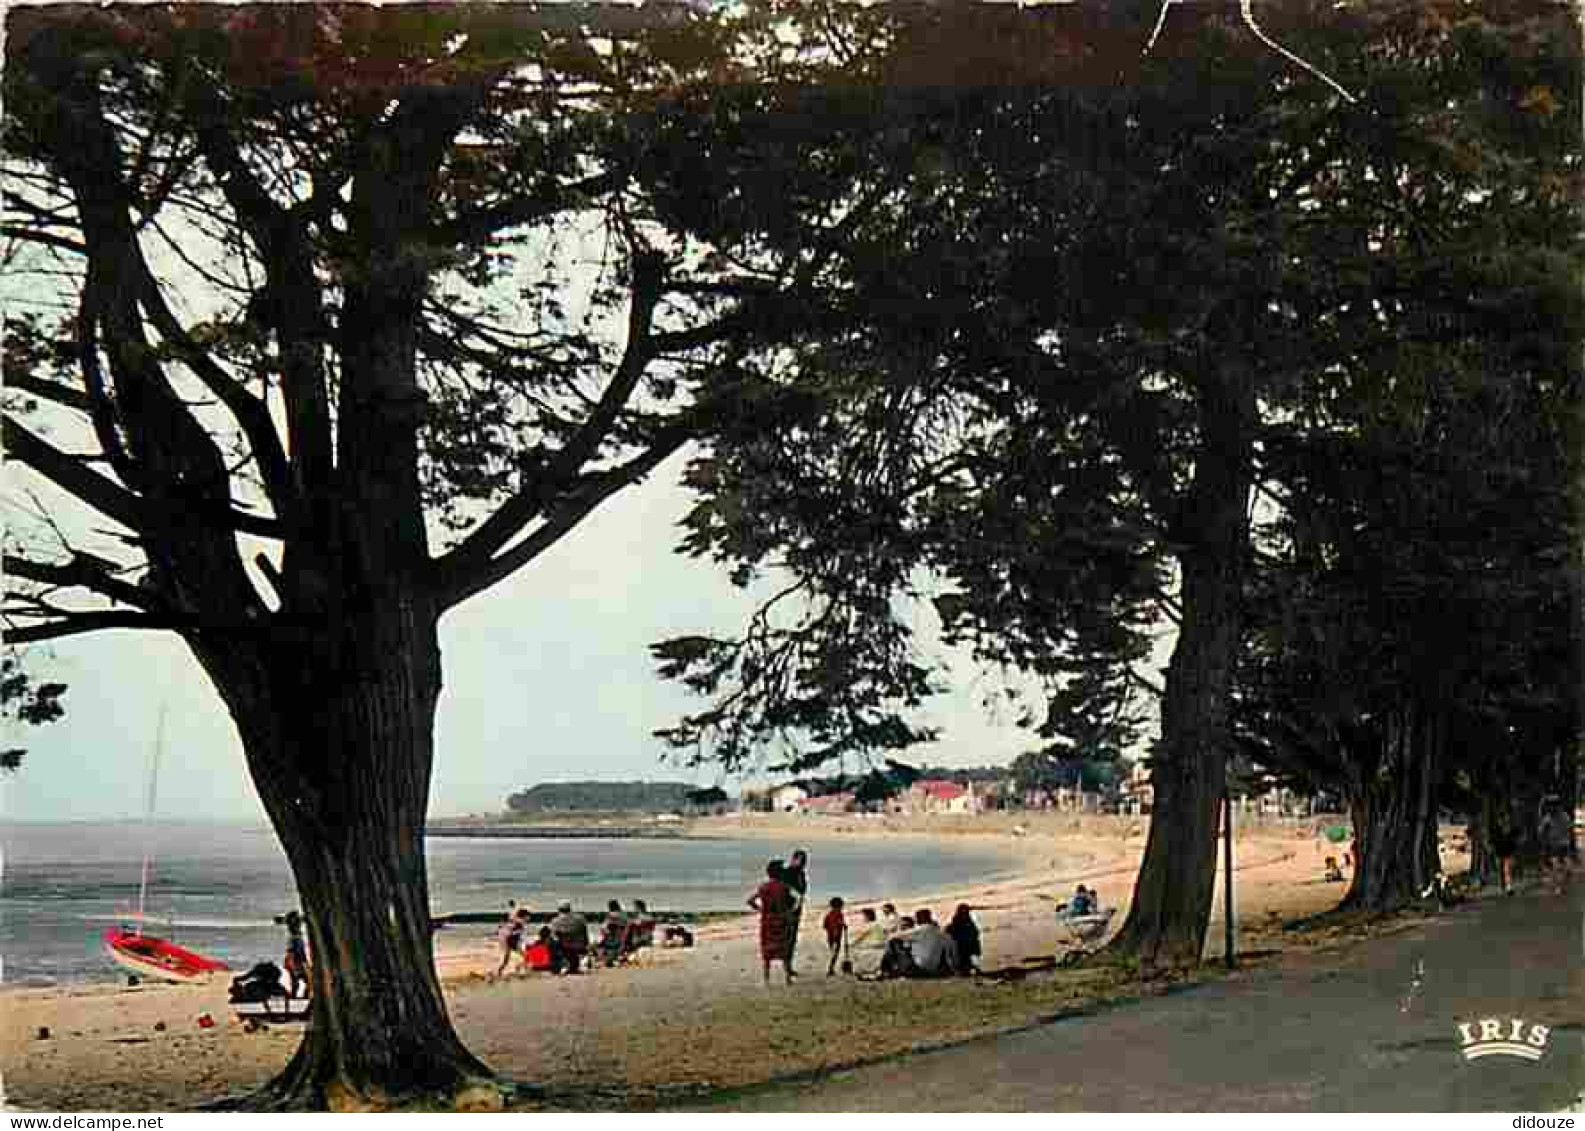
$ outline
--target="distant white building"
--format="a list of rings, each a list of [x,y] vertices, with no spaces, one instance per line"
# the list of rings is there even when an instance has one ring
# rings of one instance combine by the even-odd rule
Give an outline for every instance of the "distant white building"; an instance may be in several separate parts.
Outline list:
[[[1127,778],[1122,785],[1123,801],[1125,810],[1132,815],[1142,815],[1151,813],[1154,800],[1154,789],[1151,771],[1143,761],[1132,764]]]
[[[904,811],[915,813],[969,813],[977,810],[976,798],[967,786],[952,781],[936,779],[924,779],[914,783],[904,794],[899,807]]]
[[[772,810],[776,812],[797,812],[809,796],[808,790],[795,782],[772,789],[769,794]]]

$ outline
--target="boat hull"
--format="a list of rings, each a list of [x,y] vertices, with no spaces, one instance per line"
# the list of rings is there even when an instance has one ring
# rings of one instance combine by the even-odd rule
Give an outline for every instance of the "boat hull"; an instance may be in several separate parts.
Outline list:
[[[105,932],[104,941],[109,955],[120,966],[139,977],[179,984],[201,984],[207,982],[217,973],[228,972],[230,968],[224,963],[189,950],[154,936],[118,929]]]

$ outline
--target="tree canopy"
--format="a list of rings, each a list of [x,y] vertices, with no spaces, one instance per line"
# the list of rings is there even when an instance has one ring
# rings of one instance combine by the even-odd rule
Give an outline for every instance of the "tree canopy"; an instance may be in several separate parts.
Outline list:
[[[1207,913],[1247,587],[1262,567],[1248,516],[1308,490],[1281,448],[1296,435],[1315,442],[1357,426],[1348,416],[1426,385],[1441,366],[1503,385],[1515,377],[1504,358],[1544,372],[1567,364],[1577,313],[1575,240],[1577,32],[1566,13],[1540,6],[1398,3],[1363,10],[1288,6],[1279,37],[1336,79],[1332,84],[1250,37],[1240,13],[1175,6],[1154,49],[1114,86],[1032,81],[1012,47],[988,81],[948,89],[931,120],[916,122],[908,184],[855,233],[877,252],[852,260],[834,302],[867,306],[871,319],[802,351],[795,362],[829,397],[790,427],[736,444],[721,436],[691,476],[701,495],[685,548],[733,563],[738,577],[791,575],[803,618],[758,619],[737,639],[684,638],[661,646],[662,672],[714,699],[666,735],[680,745],[738,756],[811,717],[837,721],[888,693],[900,710],[885,728],[851,728],[799,747],[811,756],[926,740],[908,719],[940,675],[915,644],[905,602],[932,598],[951,636],[973,642],[980,659],[1035,674],[1047,704],[1027,717],[1061,750],[1107,749],[1134,742],[1149,629],[1164,619],[1177,629],[1152,764],[1159,804],[1124,946],[1196,961]],[[896,44],[953,35],[969,44],[978,13],[932,12],[897,32]]]
[[[16,654],[0,656],[0,724],[7,727],[43,725],[57,720],[64,715],[63,699],[68,689],[66,684],[55,682],[38,682]],[[0,750],[0,772],[19,768],[26,748],[13,747]]]
[[[422,831],[433,764],[441,615],[541,556],[615,493],[641,481],[695,438],[774,420],[784,389],[747,357],[808,325],[802,295],[834,252],[833,228],[863,164],[802,161],[820,135],[796,125],[811,63],[755,19],[704,15],[688,5],[258,5],[20,7],[7,13],[5,234],[14,319],[8,327],[3,445],[40,505],[5,546],[4,625],[13,644],[116,628],[174,631],[192,651],[236,722],[252,778],[291,863],[314,951],[315,1022],[286,1072],[253,1103],[356,1105],[465,1093],[488,1072],[455,1038],[434,972]],[[743,208],[785,233],[775,248],[731,237]]]
[[[790,768],[904,749],[932,736],[912,715],[944,677],[917,646],[906,602],[926,601],[981,661],[1032,674],[1045,698],[1029,715],[1052,753],[1114,752],[1136,739],[1142,693],[1162,696],[1150,841],[1123,940],[1146,959],[1199,959],[1250,578],[1260,566],[1249,515],[1256,488],[1293,470],[1295,547],[1342,546],[1310,459],[1281,462],[1280,442],[1360,429],[1346,406],[1389,398],[1458,356],[1473,374],[1545,373],[1562,363],[1555,327],[1576,325],[1577,299],[1545,279],[1574,276],[1578,249],[1552,226],[1577,196],[1577,47],[1567,13],[1512,3],[1291,4],[1264,30],[1242,9],[1194,5],[854,5],[758,1],[709,14],[696,5],[46,6],[7,13],[8,285],[26,309],[8,325],[3,443],[41,506],[4,552],[6,637],[21,643],[113,628],[175,631],[223,698],[309,914],[316,1016],[289,1068],[254,1102],[359,1107],[476,1093],[489,1072],[456,1038],[434,972],[422,830],[433,763],[441,617],[566,539],[602,503],[697,444],[686,479],[699,493],[684,544],[770,596],[737,638],[684,637],[655,646],[662,669],[712,701],[665,734],[687,756],[741,766],[774,747]],[[1159,616],[1177,620],[1176,653],[1159,690],[1137,670]],[[1373,510],[1378,530],[1401,529],[1411,506]],[[1394,547],[1345,545],[1361,563]]]

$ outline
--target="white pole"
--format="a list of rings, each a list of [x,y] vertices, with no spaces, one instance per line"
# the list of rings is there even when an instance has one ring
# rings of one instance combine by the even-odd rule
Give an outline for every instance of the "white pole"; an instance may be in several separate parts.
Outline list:
[[[166,708],[162,705],[158,716],[155,746],[153,751],[146,803],[145,820],[145,850],[142,863],[139,892],[137,933],[142,936],[146,897],[152,853],[153,821],[156,808],[158,771],[163,745],[166,714]]]

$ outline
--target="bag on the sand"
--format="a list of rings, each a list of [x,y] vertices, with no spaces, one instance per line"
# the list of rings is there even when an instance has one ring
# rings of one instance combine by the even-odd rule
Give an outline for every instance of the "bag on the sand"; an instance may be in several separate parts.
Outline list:
[[[272,962],[261,962],[233,980],[228,998],[231,1004],[262,1002],[275,998],[287,997],[287,992],[282,982],[282,971]]]

